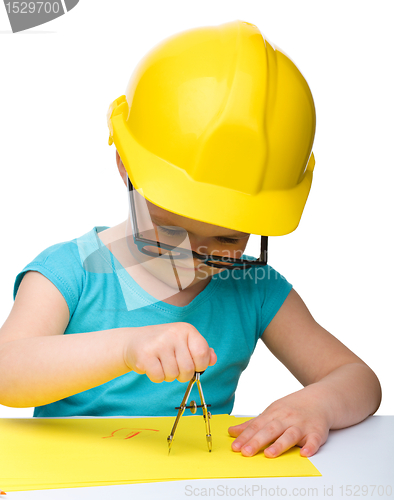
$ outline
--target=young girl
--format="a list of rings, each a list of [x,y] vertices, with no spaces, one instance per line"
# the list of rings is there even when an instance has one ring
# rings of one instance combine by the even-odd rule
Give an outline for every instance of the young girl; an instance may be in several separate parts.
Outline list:
[[[312,147],[315,129],[315,110],[309,87],[291,59],[264,39],[256,26],[238,21],[215,27],[195,29],[172,37],[150,52],[135,70],[124,95],[112,103],[108,115],[110,143],[115,142],[117,167],[129,194],[129,218],[113,228],[97,227],[76,239],[47,248],[16,276],[14,307],[0,331],[0,404],[16,407],[35,407],[34,417],[85,415],[175,415],[187,383],[196,371],[202,372],[204,395],[213,414],[231,413],[238,381],[260,339],[305,387],[273,403],[254,419],[229,429],[233,450],[250,457],[263,448],[267,457],[275,457],[297,444],[303,456],[312,456],[326,440],[329,430],[356,424],[378,409],[382,392],[374,371],[315,321],[299,296],[285,278],[267,264],[267,237],[286,234],[297,228],[311,185],[314,162]],[[261,246],[252,241],[256,234]]]

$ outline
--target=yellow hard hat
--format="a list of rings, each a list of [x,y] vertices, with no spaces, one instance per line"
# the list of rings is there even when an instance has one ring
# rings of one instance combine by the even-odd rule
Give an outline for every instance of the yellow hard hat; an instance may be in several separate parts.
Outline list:
[[[135,189],[142,188],[144,197],[161,208],[192,219],[248,233],[270,236],[288,234],[298,226],[311,186],[314,161],[312,150],[316,123],[314,103],[308,84],[294,63],[278,48],[267,41],[256,26],[245,22],[235,21],[218,26],[197,28],[177,34],[165,40],[148,53],[138,65],[129,82],[126,93],[111,104],[107,115],[110,132],[109,145],[114,142]]]

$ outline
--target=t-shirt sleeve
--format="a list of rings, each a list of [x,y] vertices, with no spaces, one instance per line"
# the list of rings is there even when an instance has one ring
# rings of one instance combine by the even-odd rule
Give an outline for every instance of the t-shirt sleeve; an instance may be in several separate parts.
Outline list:
[[[70,320],[75,310],[82,292],[84,280],[84,270],[79,256],[77,244],[71,240],[70,242],[60,243],[52,246],[43,251],[18,274],[15,280],[13,295],[14,301],[21,282],[27,271],[35,271],[39,272],[52,282],[62,294],[66,301],[69,309],[69,318]]]
[[[280,273],[270,266],[268,265],[264,267],[265,275],[263,281],[263,291],[262,302],[260,312],[260,324],[259,337],[261,338],[265,330],[276,314],[292,289],[292,285]]]

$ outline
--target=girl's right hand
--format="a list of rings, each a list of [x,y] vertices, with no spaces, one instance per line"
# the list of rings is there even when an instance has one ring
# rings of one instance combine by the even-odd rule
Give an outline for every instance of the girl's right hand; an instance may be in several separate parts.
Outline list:
[[[146,374],[151,381],[157,383],[165,381],[170,382],[176,379],[180,382],[186,382],[190,380],[196,371],[201,372],[216,363],[217,357],[213,349],[209,347],[205,339],[192,324],[182,322],[163,324],[132,328],[127,328],[124,352],[124,360],[129,369],[139,374]]]

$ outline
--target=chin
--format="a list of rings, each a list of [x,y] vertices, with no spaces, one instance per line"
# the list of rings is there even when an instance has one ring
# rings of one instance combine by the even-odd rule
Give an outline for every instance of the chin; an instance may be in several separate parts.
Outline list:
[[[162,262],[153,263],[151,260],[151,262],[142,264],[145,270],[150,274],[160,281],[174,290],[174,292],[179,292],[178,281],[171,265],[165,267]],[[177,273],[182,289],[186,289],[200,281],[196,276],[196,272],[192,269],[190,271],[186,270],[177,269]]]

